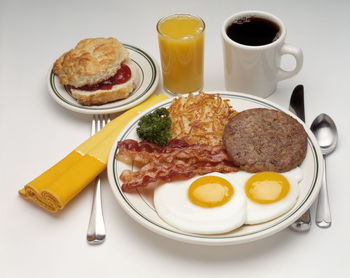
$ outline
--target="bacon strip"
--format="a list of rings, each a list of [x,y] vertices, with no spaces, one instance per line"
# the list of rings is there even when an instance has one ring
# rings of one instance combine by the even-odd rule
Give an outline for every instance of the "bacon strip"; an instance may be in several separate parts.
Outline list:
[[[168,146],[163,147],[147,142],[139,142],[130,139],[118,142],[119,151],[117,155],[117,159],[126,163],[131,164],[133,161],[144,165],[152,161],[156,160],[160,163],[169,163],[179,159],[183,160],[192,159],[196,159],[199,161],[203,161],[215,163],[223,161],[230,161],[225,150],[224,150],[222,146],[211,146],[204,144],[198,144],[190,145],[183,140],[179,139],[174,139],[169,142]]]
[[[228,173],[238,171],[238,168],[233,165],[229,160],[225,149],[221,146],[212,146],[204,144],[199,144],[189,145],[184,140],[172,139],[167,147],[160,147],[151,143],[145,142],[138,143],[136,140],[125,140],[118,143],[119,153],[115,156],[119,160],[129,164],[135,162],[143,167],[138,171],[125,170],[121,173],[120,178],[123,183],[122,190],[128,192],[138,187],[143,187],[152,182],[161,181],[169,182],[181,178],[190,178],[196,175],[202,175],[214,172]]]

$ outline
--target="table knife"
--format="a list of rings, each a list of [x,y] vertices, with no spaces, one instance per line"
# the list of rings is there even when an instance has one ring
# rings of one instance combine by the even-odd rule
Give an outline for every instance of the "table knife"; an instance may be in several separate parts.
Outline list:
[[[289,110],[295,114],[297,116],[304,122],[305,122],[304,96],[304,89],[303,85],[298,85],[294,88],[290,101]],[[290,228],[294,231],[301,232],[306,232],[310,230],[311,224],[310,209],[308,209],[302,216],[291,225],[290,224]]]

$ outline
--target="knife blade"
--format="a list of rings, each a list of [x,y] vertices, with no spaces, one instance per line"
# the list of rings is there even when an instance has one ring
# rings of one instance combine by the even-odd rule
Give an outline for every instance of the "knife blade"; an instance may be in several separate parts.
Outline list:
[[[303,85],[297,85],[294,89],[292,93],[290,101],[289,110],[297,116],[304,122],[305,122],[305,117],[304,96],[304,89]],[[300,218],[293,223],[290,227],[293,231],[302,232],[306,232],[310,230],[311,224],[310,209],[308,209]]]
[[[292,93],[290,101],[289,110],[295,114],[299,118],[304,122],[305,122],[305,117],[304,98],[304,89],[303,85],[297,85],[294,89]]]

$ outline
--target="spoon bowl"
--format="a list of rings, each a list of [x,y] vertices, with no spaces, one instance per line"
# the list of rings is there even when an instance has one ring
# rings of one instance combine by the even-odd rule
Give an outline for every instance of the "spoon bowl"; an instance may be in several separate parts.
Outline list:
[[[311,126],[311,129],[317,139],[323,155],[327,155],[331,153],[335,150],[337,143],[338,138],[336,125],[335,124],[331,117],[326,114],[320,114],[313,122]]]
[[[316,223],[319,227],[323,228],[327,228],[331,226],[331,216],[329,204],[328,195],[326,175],[326,170],[325,157],[334,151],[336,147],[338,139],[338,135],[336,126],[334,122],[331,117],[326,114],[321,114],[312,122],[311,129],[315,136],[318,142],[323,155],[324,164],[324,168],[323,179],[321,188],[318,199],[316,211]]]

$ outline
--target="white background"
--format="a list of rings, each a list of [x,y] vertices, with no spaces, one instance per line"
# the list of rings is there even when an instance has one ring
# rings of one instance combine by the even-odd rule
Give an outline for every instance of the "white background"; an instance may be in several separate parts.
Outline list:
[[[37,1],[1,0],[0,5],[0,171],[1,175],[0,196],[0,277],[350,277],[350,265],[348,256],[350,231],[349,216],[350,208],[349,157],[350,127],[349,122],[350,80],[350,18],[350,1],[342,1],[198,1],[181,0],[173,1],[134,1],[101,1]],[[51,215],[19,197],[17,190],[62,158],[89,136],[91,116],[77,114],[59,106],[50,96],[47,87],[47,72],[54,61],[64,52],[72,48],[79,40],[89,37],[117,37],[120,41],[143,48],[160,63],[155,25],[158,19],[171,13],[186,12],[196,14],[202,17],[206,23],[205,54],[205,79],[204,90],[224,90],[222,47],[220,33],[221,23],[233,13],[250,9],[264,10],[280,17],[287,26],[287,42],[302,47],[304,55],[304,65],[302,71],[291,79],[279,83],[277,90],[269,99],[287,108],[292,90],[298,84],[304,84],[305,90],[306,122],[309,126],[318,113],[326,113],[333,117],[337,125],[340,137],[338,149],[328,158],[327,170],[333,222],[331,229],[320,229],[314,225],[308,234],[298,234],[287,229],[266,239],[238,246],[212,247],[189,245],[164,238],[147,230],[130,218],[119,206],[112,195],[105,174],[103,182],[104,209],[107,232],[106,242],[100,246],[89,246],[86,241],[86,233],[92,198],[92,187],[88,187],[67,206],[62,213]],[[289,57],[285,57],[282,64],[287,68],[292,68],[294,61]]]

